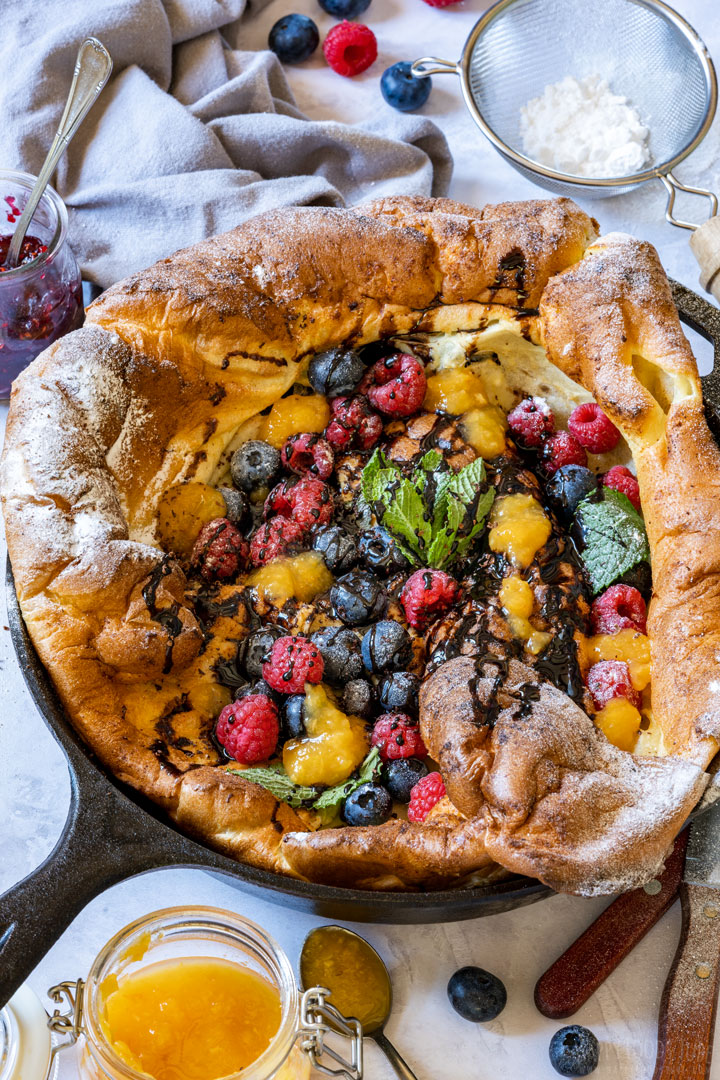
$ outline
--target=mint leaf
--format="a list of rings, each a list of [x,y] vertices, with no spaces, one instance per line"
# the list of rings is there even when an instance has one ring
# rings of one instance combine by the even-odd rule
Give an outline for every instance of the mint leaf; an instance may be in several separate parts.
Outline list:
[[[475,540],[485,527],[486,520],[494,501],[495,495],[494,489],[490,489],[480,495],[474,508],[474,521],[467,535],[458,539],[456,557],[464,557]]]
[[[373,781],[379,777],[382,765],[378,748],[374,746],[361,765],[357,777],[352,778],[337,786],[329,788],[318,797],[313,804],[313,808],[317,810],[336,810],[347,797],[360,786]]]
[[[413,562],[423,562],[425,551],[431,540],[432,529],[429,521],[425,520],[426,506],[420,493],[411,480],[404,478],[399,481],[392,501],[385,510],[382,520],[384,527],[393,533],[396,538],[402,540],[414,554]]]
[[[389,462],[381,450],[376,449],[363,469],[361,481],[361,488],[362,494],[366,501],[375,509],[375,504],[379,502],[387,507],[392,499],[392,485],[402,476],[395,463]]]
[[[650,555],[646,531],[642,517],[635,510],[627,496],[612,489],[604,488],[602,501],[582,500],[576,512],[576,518],[585,542],[582,558],[590,578],[594,595],[598,594],[639,563],[648,560]]]
[[[480,489],[486,479],[486,471],[481,457],[463,467],[457,474],[451,474],[448,486],[448,492],[460,498],[466,505],[470,505],[477,496]]]
[[[316,798],[317,794],[316,788],[294,784],[286,772],[282,764],[278,762],[272,765],[251,768],[243,770],[229,769],[228,771],[262,787],[271,792],[278,800],[282,801],[295,808],[301,807]]]

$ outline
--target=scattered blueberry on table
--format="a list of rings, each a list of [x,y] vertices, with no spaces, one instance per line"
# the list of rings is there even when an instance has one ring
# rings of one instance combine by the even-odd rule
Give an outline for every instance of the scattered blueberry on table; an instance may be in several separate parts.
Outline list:
[[[341,19],[355,19],[369,7],[371,0],[319,0],[321,8],[327,13]]]
[[[283,63],[299,63],[309,58],[316,49],[319,43],[319,31],[314,21],[305,15],[292,13],[284,16],[277,21],[271,29],[268,41],[269,47]]]
[[[597,1038],[590,1030],[579,1025],[569,1025],[556,1032],[551,1041],[549,1051],[551,1064],[560,1075],[566,1077],[584,1077],[593,1072],[597,1067],[599,1059],[599,1046]]]
[[[505,986],[497,976],[481,968],[474,966],[465,966],[454,973],[448,984],[447,991],[450,1002],[455,1011],[466,1020],[476,1023],[487,1022],[496,1018],[506,1006],[507,994]]]
[[[411,63],[405,61],[401,61],[386,69],[381,78],[381,92],[386,102],[394,108],[404,112],[416,110],[425,104],[430,94],[432,83],[430,76],[420,78],[413,75]]]

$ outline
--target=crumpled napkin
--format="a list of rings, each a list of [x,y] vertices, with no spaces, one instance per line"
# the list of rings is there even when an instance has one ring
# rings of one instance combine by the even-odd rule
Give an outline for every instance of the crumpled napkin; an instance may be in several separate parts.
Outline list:
[[[38,173],[60,119],[80,41],[91,34],[99,38],[114,58],[113,76],[89,114],[57,170],[56,187],[69,208],[71,244],[85,277],[104,287],[179,248],[228,229],[255,214],[288,205],[342,205],[391,194],[446,194],[453,164],[444,136],[427,117],[400,115],[358,126],[308,120],[297,108],[280,63],[270,51],[246,52],[229,48],[220,30],[264,7],[268,0],[37,0],[4,0],[0,49],[0,167]]]

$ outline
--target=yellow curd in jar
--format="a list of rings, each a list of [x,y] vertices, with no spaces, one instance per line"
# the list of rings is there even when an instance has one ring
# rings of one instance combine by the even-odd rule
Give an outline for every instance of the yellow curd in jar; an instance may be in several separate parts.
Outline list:
[[[247,584],[256,587],[259,595],[264,601],[277,607],[282,607],[287,601],[294,599],[300,602],[309,602],[330,588],[334,580],[321,555],[314,551],[306,551],[294,557],[276,559],[251,574],[247,580]]]
[[[524,641],[528,649],[533,655],[537,655],[550,643],[551,637],[549,633],[538,630],[531,624],[530,619],[534,605],[534,595],[528,582],[516,574],[504,579],[501,587],[499,597],[510,629],[514,636]]]
[[[537,500],[529,494],[519,493],[500,497],[495,500],[491,513],[488,540],[491,551],[505,555],[513,565],[519,569],[524,569],[528,567],[536,554],[549,539],[552,529],[550,521]]]
[[[367,1033],[378,1028],[390,1012],[390,983],[382,962],[365,943],[338,927],[322,927],[322,933],[312,934],[304,946],[301,967],[301,979],[304,987],[319,986],[326,987],[331,993],[331,1002],[344,1016],[357,1018]]]
[[[276,988],[250,968],[220,958],[192,957],[157,962],[120,977],[108,976],[100,988],[102,997],[101,1024],[108,1043],[126,1065],[157,1080],[215,1080],[246,1069],[266,1051],[279,1029],[281,1020],[280,996]]]

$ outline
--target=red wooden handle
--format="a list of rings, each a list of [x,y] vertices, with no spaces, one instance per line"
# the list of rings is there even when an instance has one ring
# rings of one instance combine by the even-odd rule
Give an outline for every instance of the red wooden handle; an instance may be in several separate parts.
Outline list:
[[[666,982],[660,1007],[658,1038],[658,1053],[653,1080],[705,1080],[709,1075],[718,991],[718,974],[720,970],[720,890],[697,885],[682,884],[680,890],[683,914],[680,942]]]
[[[685,829],[678,837],[659,882],[661,888],[654,894],[642,888],[620,895],[540,978],[535,986],[535,1004],[542,1014],[553,1019],[566,1018],[578,1010],[672,904],[676,897],[682,875],[688,833]]]

